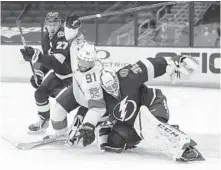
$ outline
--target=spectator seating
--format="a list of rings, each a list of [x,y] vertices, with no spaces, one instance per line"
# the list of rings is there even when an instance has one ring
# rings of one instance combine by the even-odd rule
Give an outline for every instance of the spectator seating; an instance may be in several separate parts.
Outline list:
[[[24,23],[38,23],[41,21],[41,17],[42,17],[49,11],[57,11],[61,14],[62,18],[66,16],[68,12],[75,12],[81,15],[82,16],[87,15],[96,14],[96,2],[94,1],[88,1],[82,2],[78,1],[66,2],[58,2],[60,1],[52,2],[53,1],[44,2],[39,1],[37,2],[29,2],[32,4],[32,8],[24,19]],[[16,17],[18,17],[18,16],[23,9],[27,2],[21,1],[20,2],[14,1],[5,1],[1,2],[1,14],[2,18],[1,23],[2,25],[7,24],[15,24]],[[98,2],[99,4],[99,12],[103,12],[104,11],[115,3],[110,1],[110,2],[106,3],[102,2]]]

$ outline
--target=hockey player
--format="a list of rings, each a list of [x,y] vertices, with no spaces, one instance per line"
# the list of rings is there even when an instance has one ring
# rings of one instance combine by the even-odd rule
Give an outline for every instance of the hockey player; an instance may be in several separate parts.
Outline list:
[[[86,146],[90,144],[94,141],[95,137],[94,132],[95,127],[98,121],[104,115],[106,111],[106,107],[103,98],[103,92],[100,81],[101,70],[103,69],[102,63],[97,59],[96,54],[96,50],[94,45],[90,44],[83,40],[76,39],[78,32],[76,25],[79,21],[79,16],[75,14],[69,14],[64,25],[65,25],[65,31],[64,29],[66,39],[71,43],[70,54],[71,64],[73,72],[73,85],[69,87],[57,96],[55,106],[52,110],[51,115],[51,120],[52,126],[55,131],[55,135],[48,137],[56,137],[65,135],[67,132],[67,113],[69,113],[80,105],[81,105],[88,109],[86,116],[79,114],[82,118],[76,119],[80,121],[75,123],[79,124],[78,125],[82,124],[78,131],[74,131],[73,129],[69,132],[71,136],[77,137],[77,141],[83,138],[83,145]],[[80,126],[76,126],[77,128]]]
[[[175,160],[180,161],[184,161],[205,160],[195,147],[196,143],[191,138],[176,128],[167,124],[168,118],[164,116],[168,113],[163,114],[162,112],[167,112],[168,108],[162,109],[162,105],[158,100],[159,93],[155,93],[144,87],[143,83],[166,73],[168,73],[171,77],[177,74],[182,73],[189,75],[197,68],[197,61],[189,56],[177,56],[168,60],[161,58],[147,58],[137,62],[136,64],[127,66],[121,69],[116,74],[113,70],[105,69],[102,71],[101,78],[102,86],[105,91],[104,96],[106,103],[106,107],[107,111],[110,115],[110,121],[115,123],[109,127],[107,123],[101,126],[100,133],[101,142],[100,143],[101,149],[108,151],[122,152],[125,149],[134,147],[137,144],[143,139],[147,140],[157,149],[170,156]],[[139,95],[143,93],[147,94],[146,90],[150,92],[149,96],[143,95]]]
[[[30,46],[20,50],[23,56],[24,60],[31,61],[36,69],[36,65],[40,66],[38,70],[36,70],[37,80],[36,82],[33,75],[31,78],[31,83],[36,89],[34,96],[37,107],[39,118],[39,122],[32,124],[28,127],[31,132],[40,132],[45,131],[49,125],[50,111],[49,96],[54,97],[64,88],[68,86],[72,83],[72,72],[70,62],[70,46],[64,35],[64,30],[62,26],[61,19],[58,12],[49,12],[46,16],[44,25],[47,33],[42,42],[42,47],[43,53],[38,49],[30,47]],[[80,33],[76,38],[82,39],[82,35]],[[75,26],[80,28],[81,23]],[[80,108],[83,110],[84,110],[84,108]]]

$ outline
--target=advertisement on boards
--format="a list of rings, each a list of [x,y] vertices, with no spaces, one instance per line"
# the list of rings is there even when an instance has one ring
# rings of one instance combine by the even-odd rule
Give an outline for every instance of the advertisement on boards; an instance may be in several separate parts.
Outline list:
[[[198,59],[199,63],[199,70],[194,74],[190,77],[183,76],[182,80],[177,80],[178,84],[181,83],[185,85],[200,85],[205,86],[203,85],[214,87],[214,86],[218,87],[220,83],[220,49],[194,48],[142,48],[136,47],[138,48],[118,47],[98,47],[98,55],[100,59],[104,62],[104,65],[113,69],[117,70],[128,64],[132,64],[142,59],[150,57],[154,58],[161,57],[173,57],[177,55],[189,55]],[[166,84],[167,83],[171,84],[170,76],[164,75],[150,82],[150,84],[154,82]]]
[[[197,58],[200,64],[199,66],[199,70],[189,78],[183,77],[183,79],[177,81],[177,84],[198,86],[199,85],[211,87],[219,87],[220,83],[220,53],[219,49],[195,48],[156,48],[124,47],[97,47],[97,54],[105,66],[113,69],[118,70],[123,67],[129,64],[133,64],[139,60],[149,57],[155,58],[160,57],[173,57],[180,54],[190,55]],[[1,48],[2,53],[1,58],[1,81],[18,80],[23,80],[27,81],[31,75],[31,71],[29,63],[24,62],[19,50],[23,46],[16,46],[2,45]],[[169,85],[172,83],[168,75],[164,75],[148,83],[158,84]],[[40,46],[35,46],[33,47],[40,48]]]

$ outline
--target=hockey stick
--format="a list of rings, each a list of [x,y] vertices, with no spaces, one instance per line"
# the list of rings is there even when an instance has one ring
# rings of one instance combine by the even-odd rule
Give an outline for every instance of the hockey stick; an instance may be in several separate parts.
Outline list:
[[[78,120],[77,122],[74,121],[71,126],[70,130],[69,130],[68,134],[61,135],[59,136],[55,136],[51,138],[48,138],[41,140],[33,142],[26,142],[28,143],[20,142],[22,143],[13,144],[17,149],[22,150],[29,150],[35,148],[40,148],[38,147],[46,146],[51,144],[64,143],[62,144],[68,143],[68,139],[69,141],[71,136],[71,138],[75,138],[77,140],[72,144],[77,145],[79,142],[80,137],[81,136],[77,135],[77,131],[79,128],[81,124]],[[4,139],[10,142],[11,143],[10,141],[5,138]],[[72,135],[70,134],[74,131],[75,131]],[[73,120],[77,120],[79,119],[75,119]],[[73,128],[76,127],[75,129]],[[75,124],[76,122],[76,126]]]
[[[24,36],[21,26],[21,22],[25,15],[30,10],[31,6],[31,4],[26,5],[25,7],[16,20],[16,23],[19,29],[20,34],[22,43],[24,44],[22,45],[26,48],[27,46]],[[32,64],[30,60],[30,64],[31,68],[34,78],[36,85],[37,83],[37,76],[35,72]]]
[[[81,20],[85,20],[99,18],[107,16],[118,15],[125,13],[132,12],[140,10],[148,9],[164,6],[168,5],[172,5],[180,3],[184,3],[185,2],[174,1],[172,2],[167,2],[159,3],[151,5],[145,6],[141,6],[127,9],[119,10],[111,12],[104,13],[100,14],[96,14],[87,16],[80,17],[79,19]]]
[[[61,135],[63,136],[59,136],[54,138],[45,139],[33,142],[21,143],[17,143],[19,144],[15,145],[16,148],[20,150],[29,150],[34,148],[38,148],[44,146],[50,145],[53,144],[62,143],[66,143],[68,140],[67,135]]]

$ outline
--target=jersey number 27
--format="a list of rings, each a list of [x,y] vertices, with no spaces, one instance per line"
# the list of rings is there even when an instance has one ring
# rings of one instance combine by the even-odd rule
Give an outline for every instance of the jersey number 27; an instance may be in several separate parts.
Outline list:
[[[62,41],[58,41],[57,44],[56,49],[66,49],[68,45],[68,42]]]

